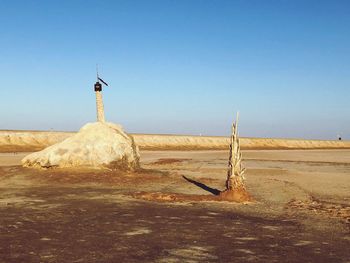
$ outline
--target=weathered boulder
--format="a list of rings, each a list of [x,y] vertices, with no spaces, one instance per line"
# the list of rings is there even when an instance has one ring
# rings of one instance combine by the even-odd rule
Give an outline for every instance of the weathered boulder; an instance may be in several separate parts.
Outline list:
[[[106,168],[128,170],[133,170],[139,168],[139,153],[138,148],[135,144],[133,138],[125,133],[121,126],[111,123],[94,122],[96,123],[89,123],[82,127],[79,132],[61,142],[48,147],[41,151],[30,154],[23,159],[22,163],[24,167],[47,168],[85,167],[98,168]]]

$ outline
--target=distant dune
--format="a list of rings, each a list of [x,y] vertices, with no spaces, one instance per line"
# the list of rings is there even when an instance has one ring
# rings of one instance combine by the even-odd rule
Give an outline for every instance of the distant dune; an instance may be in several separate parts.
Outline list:
[[[229,137],[199,136],[169,135],[132,134],[137,145],[144,150],[201,150],[210,149],[214,150],[227,149],[229,144]],[[16,151],[21,152],[38,151],[53,144],[62,141],[75,133],[71,132],[37,131],[10,131],[2,130],[0,133],[0,152],[12,152]],[[288,139],[247,138],[241,138],[241,143],[242,149],[341,149],[350,148],[350,141],[310,140]]]
[[[136,142],[140,147],[142,149],[150,149],[155,150],[159,149],[164,150],[170,149],[173,150],[180,149],[178,150],[186,149],[190,150],[213,149],[228,149],[229,143],[229,137],[201,136],[193,136],[171,135],[148,135],[132,134]],[[329,149],[350,148],[350,141],[344,141],[308,140],[286,139],[256,138],[241,138],[241,148],[244,149]]]

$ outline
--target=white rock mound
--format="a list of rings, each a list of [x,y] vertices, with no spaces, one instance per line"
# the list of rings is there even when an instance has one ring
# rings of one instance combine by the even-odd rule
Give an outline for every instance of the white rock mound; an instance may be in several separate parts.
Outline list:
[[[139,153],[138,148],[135,144],[133,138],[125,133],[121,126],[111,123],[105,123],[98,122],[94,123],[89,123],[82,127],[79,132],[59,143],[53,145],[41,151],[30,154],[23,159],[22,163],[24,167],[47,168],[85,167],[98,168],[105,168],[129,170],[133,170],[139,168]]]

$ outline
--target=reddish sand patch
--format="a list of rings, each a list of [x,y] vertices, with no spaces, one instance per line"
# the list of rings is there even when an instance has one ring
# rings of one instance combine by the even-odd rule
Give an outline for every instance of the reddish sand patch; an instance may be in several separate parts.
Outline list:
[[[137,192],[135,193],[131,193],[130,195],[135,198],[149,201],[168,202],[181,202],[200,201],[219,201],[218,196],[210,195],[192,195],[186,194],[172,193],[150,192]]]
[[[230,202],[243,203],[253,201],[253,200],[247,192],[239,191],[240,192],[230,191],[224,191],[217,195],[201,195],[173,193],[149,192],[138,192],[129,194],[134,198],[150,201],[165,202],[181,202],[202,201],[226,201]]]
[[[182,158],[184,159],[167,158],[161,158],[151,164],[160,165],[171,164],[180,163],[182,162],[191,160],[192,159],[188,159]]]
[[[249,194],[244,188],[238,188],[240,189],[231,190],[227,190],[220,192],[220,199],[224,201],[228,201],[241,203],[246,202],[253,201],[252,197]]]

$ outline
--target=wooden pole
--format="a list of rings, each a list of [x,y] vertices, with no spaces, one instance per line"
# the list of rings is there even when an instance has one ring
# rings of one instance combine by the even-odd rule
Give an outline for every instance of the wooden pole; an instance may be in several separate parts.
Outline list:
[[[102,94],[100,91],[96,91],[96,101],[97,117],[97,121],[100,122],[104,123],[105,122],[104,109],[103,103]]]

